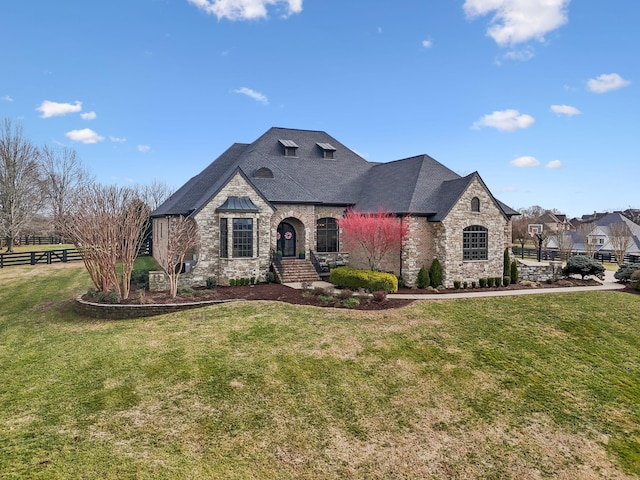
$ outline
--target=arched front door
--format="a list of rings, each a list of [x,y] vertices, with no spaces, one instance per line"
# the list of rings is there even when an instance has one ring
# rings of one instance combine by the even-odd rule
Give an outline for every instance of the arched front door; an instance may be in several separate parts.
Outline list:
[[[293,226],[286,222],[282,222],[278,225],[277,234],[277,250],[282,252],[283,257],[296,257],[296,232]]]

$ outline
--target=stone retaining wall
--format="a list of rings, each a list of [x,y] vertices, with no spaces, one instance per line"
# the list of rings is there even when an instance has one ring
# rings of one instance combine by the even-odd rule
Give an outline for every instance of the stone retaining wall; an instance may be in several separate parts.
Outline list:
[[[519,280],[522,280],[538,282],[545,282],[549,280],[555,281],[562,277],[562,263],[558,261],[552,261],[547,264],[528,264],[516,259],[518,270],[518,274]]]
[[[214,300],[195,302],[168,304],[141,304],[137,305],[133,304],[102,304],[83,300],[81,296],[76,297],[76,310],[81,314],[93,318],[114,320],[125,319],[129,319],[159,315],[192,309],[215,304],[226,303],[233,301],[244,301],[242,300]]]

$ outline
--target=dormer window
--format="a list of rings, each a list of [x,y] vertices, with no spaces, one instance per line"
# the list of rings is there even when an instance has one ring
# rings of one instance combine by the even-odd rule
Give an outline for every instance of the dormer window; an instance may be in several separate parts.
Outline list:
[[[266,167],[262,167],[260,168],[255,170],[253,174],[254,179],[255,178],[274,178],[274,176],[273,171]]]
[[[335,154],[336,148],[331,145],[332,144],[326,143],[317,143],[318,147],[322,149],[323,151],[323,158],[326,159],[333,159],[335,158]]]
[[[297,155],[297,150],[299,147],[294,141],[290,140],[286,140],[280,139],[279,141],[282,145],[284,148],[284,156],[287,157],[296,157]]]

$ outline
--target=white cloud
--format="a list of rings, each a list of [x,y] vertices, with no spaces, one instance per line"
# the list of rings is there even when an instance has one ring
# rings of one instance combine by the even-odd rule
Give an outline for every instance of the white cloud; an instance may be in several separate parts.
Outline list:
[[[104,140],[104,138],[91,129],[86,128],[81,130],[71,130],[64,135],[73,141],[80,142],[86,144],[94,144]]]
[[[60,103],[44,100],[40,106],[35,109],[41,112],[41,118],[48,118],[56,116],[63,116],[72,113],[80,112],[82,108],[82,102],[76,100],[73,104],[69,103]]]
[[[561,161],[559,160],[554,160],[547,163],[546,168],[551,169],[557,169],[562,167],[563,165]]]
[[[6,95],[0,99],[3,101],[10,102],[12,102],[14,101],[13,98],[8,95]]]
[[[92,120],[96,118],[96,113],[92,111],[92,112],[81,113],[80,116],[83,120]]]
[[[502,59],[512,61],[519,61],[523,62],[531,60],[534,56],[535,50],[530,46],[521,49],[515,50],[511,50],[505,53],[502,57]],[[499,64],[501,62],[496,62]]]
[[[246,87],[241,87],[241,88],[233,90],[234,93],[242,94],[247,96],[265,105],[269,104],[268,98],[263,94]]]
[[[109,139],[111,142],[116,143],[124,143],[128,140],[125,138],[118,137],[112,136],[110,136]]]
[[[219,19],[226,18],[230,20],[251,20],[269,17],[267,7],[274,6],[280,11],[285,18],[293,14],[302,12],[302,4],[303,0],[187,0],[192,4],[209,14],[213,14]]]
[[[575,107],[573,107],[570,105],[551,105],[551,111],[560,115],[565,115],[568,117],[572,117],[575,115],[582,115],[582,112]]]
[[[433,44],[431,40],[423,40],[422,42],[422,46],[425,48],[431,48]]]
[[[515,159],[510,162],[513,165],[517,167],[535,167],[539,165],[540,163],[535,157],[529,156],[523,156]]]
[[[150,151],[151,149],[151,147],[147,145],[137,145],[137,150],[142,153],[146,153]]]
[[[567,10],[570,0],[465,0],[464,9],[467,17],[472,18],[493,14],[487,33],[499,46],[513,45],[534,39],[543,41],[546,34],[562,26],[568,21]]]
[[[514,130],[527,128],[532,125],[535,121],[533,117],[527,114],[520,114],[519,110],[511,109],[500,111],[494,111],[493,113],[485,115],[479,120],[475,122],[472,126],[473,129],[478,129],[482,127],[490,127],[495,128],[500,131],[514,131]]]
[[[610,74],[603,74],[593,79],[589,79],[587,83],[587,89],[592,92],[597,93],[604,93],[613,90],[619,89],[629,85],[631,82],[624,79],[616,73],[612,73]]]

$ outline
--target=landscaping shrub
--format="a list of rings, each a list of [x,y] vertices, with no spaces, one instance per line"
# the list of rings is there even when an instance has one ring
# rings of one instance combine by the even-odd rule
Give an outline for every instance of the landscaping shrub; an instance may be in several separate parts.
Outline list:
[[[430,279],[429,272],[423,265],[418,272],[417,281],[417,286],[419,289],[423,289],[427,288],[430,284]]]
[[[477,282],[473,281],[471,283],[471,288],[474,289],[476,288],[476,283]]]
[[[463,290],[464,289],[467,289],[468,287],[468,282],[466,281],[464,281],[462,285]]]
[[[229,280],[229,285],[232,286],[236,286],[236,279],[233,278]]]
[[[494,280],[494,285],[495,287],[499,287],[501,286],[503,277],[495,277]]]
[[[120,303],[120,296],[117,292],[112,290],[108,292],[96,291],[91,292],[90,295],[94,301],[98,303],[111,304],[116,304]]]
[[[566,265],[562,270],[562,273],[566,278],[573,274],[580,274],[582,279],[588,276],[594,275],[601,280],[604,280],[604,274],[605,270],[604,266],[597,261],[590,257],[585,255],[576,255],[569,258]]]
[[[619,281],[623,283],[627,283],[627,282],[631,281],[632,274],[636,271],[640,270],[640,263],[634,263],[630,264],[626,264],[622,266],[615,272],[614,277]]]
[[[509,276],[510,275],[510,271],[511,265],[509,253],[509,248],[505,248],[503,258],[503,277]]]
[[[353,295],[353,291],[349,289],[344,289],[340,291],[339,290],[338,296],[339,298],[344,300],[345,299],[351,298]]]
[[[177,289],[177,293],[183,295],[192,295],[196,292],[195,291],[193,288],[187,286],[185,287],[178,287]]]
[[[511,262],[510,273],[510,275],[511,283],[515,284],[518,283],[519,277],[517,265],[517,263],[515,260]]]
[[[459,280],[454,280],[453,285],[454,285],[454,289],[460,289],[461,285],[461,281]]]
[[[494,287],[495,282],[495,278],[493,277],[487,277],[486,282],[486,286],[492,288],[490,287]]]
[[[350,297],[345,299],[344,299],[340,302],[342,306],[349,308],[354,308],[360,305],[360,300],[356,297]]]
[[[208,289],[212,289],[216,287],[217,285],[217,279],[214,277],[207,277],[205,281],[206,287]]]
[[[392,274],[381,272],[376,272],[368,270],[361,270],[348,267],[339,267],[331,270],[329,280],[333,284],[340,288],[348,288],[353,290],[362,289],[370,291],[384,290],[389,293],[395,293],[398,289],[398,284],[396,276]]]
[[[509,286],[511,282],[511,278],[508,276],[504,276],[502,280],[505,287]]]
[[[131,271],[131,277],[130,279],[132,284],[140,288],[149,289],[149,270],[145,269],[135,269]]]
[[[372,294],[373,301],[380,302],[384,301],[387,297],[387,293],[386,291],[378,290],[380,291],[374,291]]]
[[[268,283],[273,283],[275,280],[275,276],[274,272],[270,271],[268,271],[265,275],[265,282]]]
[[[630,287],[636,290],[640,290],[640,270],[637,270],[632,273],[629,284]]]
[[[430,266],[429,271],[430,285],[435,288],[441,286],[443,282],[443,276],[442,267],[438,259],[436,257],[432,262]]]
[[[479,279],[479,286],[480,288],[484,288],[486,287],[488,282],[486,277],[485,279],[484,277]]]

